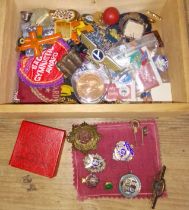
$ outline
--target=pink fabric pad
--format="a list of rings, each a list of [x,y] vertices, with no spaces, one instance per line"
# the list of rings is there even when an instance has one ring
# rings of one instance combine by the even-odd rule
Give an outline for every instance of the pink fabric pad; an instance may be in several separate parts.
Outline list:
[[[142,132],[141,128],[138,130],[136,138],[137,140],[137,145],[135,145],[135,141],[133,131],[129,122],[123,123],[103,123],[97,124],[97,130],[101,137],[96,150],[90,152],[90,154],[94,154],[98,153],[100,155],[104,158],[106,162],[106,166],[105,170],[101,172],[96,174],[100,180],[100,181],[97,187],[91,188],[81,182],[82,178],[84,178],[90,173],[84,167],[83,160],[85,155],[78,151],[73,150],[74,181],[74,184],[78,193],[78,199],[83,200],[88,198],[107,197],[124,197],[120,194],[118,186],[120,179],[122,176],[128,173],[131,173],[139,177],[142,185],[140,194],[136,198],[151,198],[152,194],[152,188],[153,182],[161,168],[158,133],[156,124],[154,120],[149,120],[147,121],[140,121],[140,126],[142,127],[147,126],[148,130],[148,135],[144,137],[144,145],[142,145]],[[116,145],[117,141],[127,141],[134,146],[134,158],[129,162],[116,161],[112,159],[113,152]],[[109,190],[105,189],[103,185],[107,182],[113,182],[113,189]]]

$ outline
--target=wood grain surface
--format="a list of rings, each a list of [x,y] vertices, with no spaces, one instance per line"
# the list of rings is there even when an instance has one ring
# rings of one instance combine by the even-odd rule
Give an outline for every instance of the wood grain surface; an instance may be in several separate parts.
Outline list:
[[[123,210],[135,210],[150,209],[150,200],[144,199],[145,200],[109,199],[87,200],[83,202],[78,201],[76,191],[73,185],[72,176],[71,145],[66,142],[63,151],[57,176],[54,179],[50,179],[40,176],[18,169],[9,166],[8,164],[22,119],[5,119],[0,121],[0,210],[77,210],[101,210],[112,210],[116,209]],[[181,116],[176,118],[162,118],[157,119],[159,131],[161,155],[162,163],[167,166],[166,179],[167,184],[168,198],[160,199],[157,205],[157,209],[166,210],[189,210],[189,175],[189,155],[188,151],[189,147],[189,116]],[[49,120],[45,119],[34,119],[31,121],[63,129],[70,130],[73,123],[80,123],[84,121],[91,123],[102,121],[123,121],[123,119],[53,119]],[[23,179],[26,175],[30,175],[32,179],[32,184],[25,184]],[[132,120],[127,118],[124,121]]]

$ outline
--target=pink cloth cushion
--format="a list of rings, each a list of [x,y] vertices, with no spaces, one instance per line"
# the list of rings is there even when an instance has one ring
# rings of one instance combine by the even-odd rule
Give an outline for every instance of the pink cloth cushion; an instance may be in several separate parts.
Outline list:
[[[142,138],[142,133],[141,129],[138,130],[137,137],[137,145],[135,145],[135,141],[133,131],[131,127],[130,123],[105,123],[97,124],[97,130],[101,136],[100,142],[98,144],[97,150],[91,151],[90,154],[94,154],[98,153],[100,155],[104,158],[106,162],[106,166],[105,170],[101,172],[96,174],[100,180],[99,184],[94,188],[90,188],[85,184],[80,181],[84,178],[90,173],[84,168],[83,158],[84,160],[85,155],[78,151],[73,150],[74,181],[74,184],[78,193],[78,199],[83,200],[88,198],[109,197],[123,197],[120,193],[118,188],[120,179],[122,176],[128,173],[131,173],[139,177],[142,185],[140,194],[136,198],[150,198],[152,195],[152,188],[153,182],[161,168],[159,146],[159,142],[157,128],[156,124],[154,120],[149,120],[147,121],[141,121],[141,127],[147,126],[148,130],[148,135],[144,137],[144,145],[142,145],[141,136]],[[119,141],[127,141],[134,146],[134,158],[129,162],[116,161],[112,159],[113,152],[116,144]],[[103,187],[106,182],[113,182],[113,190],[108,190]]]

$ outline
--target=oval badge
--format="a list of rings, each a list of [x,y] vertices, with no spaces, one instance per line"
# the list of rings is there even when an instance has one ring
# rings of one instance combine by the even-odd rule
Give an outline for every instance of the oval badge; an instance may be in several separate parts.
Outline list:
[[[98,49],[94,49],[91,54],[92,58],[96,61],[98,62],[102,62],[104,60],[105,56],[102,50]]]

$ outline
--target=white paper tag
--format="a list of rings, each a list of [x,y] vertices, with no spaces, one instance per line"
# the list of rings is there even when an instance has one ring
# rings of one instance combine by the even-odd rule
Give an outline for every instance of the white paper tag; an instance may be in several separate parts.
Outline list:
[[[142,36],[144,32],[144,27],[143,25],[132,20],[130,20],[126,23],[124,31],[124,35],[127,37],[135,38],[136,39],[140,39]]]

